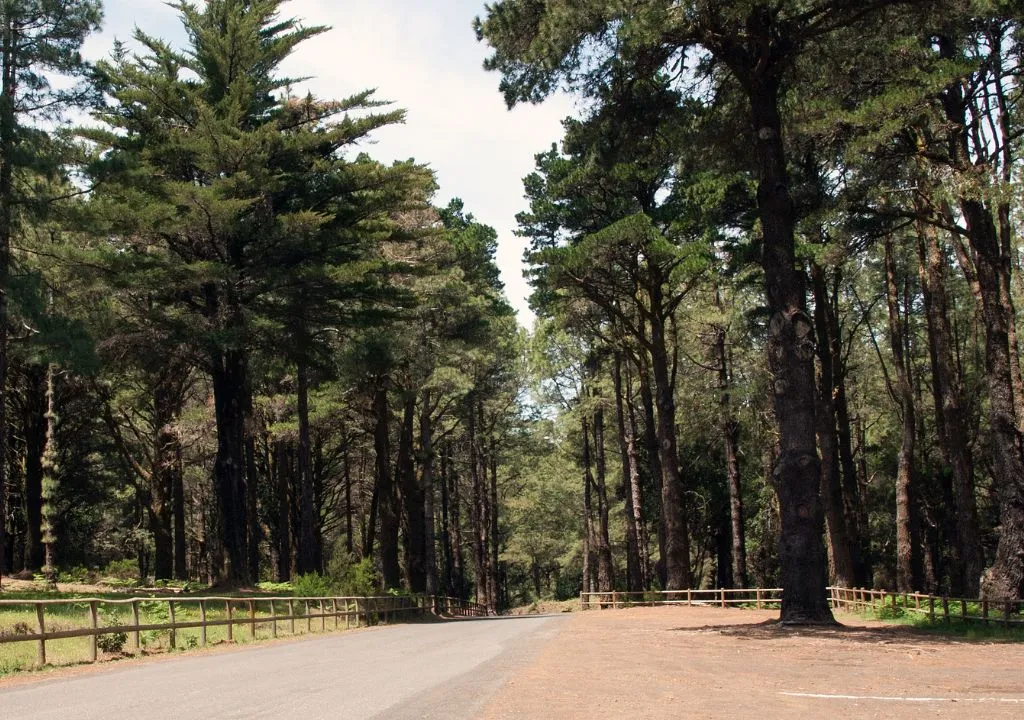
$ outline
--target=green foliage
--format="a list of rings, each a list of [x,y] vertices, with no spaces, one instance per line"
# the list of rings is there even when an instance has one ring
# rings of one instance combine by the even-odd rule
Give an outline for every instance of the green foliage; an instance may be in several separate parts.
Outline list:
[[[376,569],[372,558],[364,558],[358,561],[352,556],[345,552],[336,550],[327,569],[327,575],[330,579],[333,588],[343,596],[372,596],[378,593],[381,583],[381,579]]]
[[[292,592],[295,597],[329,597],[337,594],[335,583],[333,579],[315,572],[311,572],[296,577],[292,584]]]
[[[123,632],[117,632],[101,635],[97,639],[97,646],[101,651],[111,654],[117,654],[121,653],[128,639],[127,633]],[[105,608],[101,608],[99,613],[101,624],[105,626],[118,626],[122,624],[122,616],[116,611]]]
[[[138,564],[134,559],[125,558],[111,561],[103,570],[101,574],[107,579],[123,581],[134,581],[136,582],[140,580]]]

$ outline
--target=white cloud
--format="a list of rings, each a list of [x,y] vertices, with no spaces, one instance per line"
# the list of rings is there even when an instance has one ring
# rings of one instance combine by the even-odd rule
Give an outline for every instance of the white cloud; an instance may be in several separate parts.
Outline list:
[[[285,5],[282,13],[302,19],[306,25],[329,25],[333,29],[299,47],[284,69],[293,76],[312,76],[308,86],[315,95],[338,99],[369,87],[378,88],[378,98],[391,100],[408,111],[407,124],[380,131],[370,152],[382,162],[413,157],[432,166],[438,177],[441,203],[456,195],[479,220],[495,227],[499,234],[498,261],[509,297],[526,325],[533,321],[525,302],[529,290],[521,274],[522,241],[513,235],[516,213],[524,209],[521,179],[533,169],[533,156],[561,137],[560,120],[572,111],[570,99],[558,96],[539,106],[522,106],[509,113],[497,88],[500,77],[481,68],[489,49],[477,42],[470,23],[484,8],[477,0],[377,0],[373,2],[338,2],[334,0],[293,0]],[[126,39],[135,23],[149,34],[180,42],[182,35],[173,11],[159,0],[107,0],[107,28],[102,37],[90,41],[89,54],[95,56],[108,50],[114,34]]]

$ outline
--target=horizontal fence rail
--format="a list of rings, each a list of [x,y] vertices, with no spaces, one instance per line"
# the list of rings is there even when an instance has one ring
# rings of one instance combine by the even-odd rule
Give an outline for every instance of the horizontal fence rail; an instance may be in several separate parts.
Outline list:
[[[830,602],[833,609],[861,612],[871,611],[875,612],[912,613],[927,616],[933,621],[940,617],[948,624],[954,619],[986,623],[995,622],[1007,625],[1024,624],[1020,615],[1024,600],[973,599],[942,596],[911,592],[901,592],[863,588],[851,588],[832,586],[828,589]]]
[[[619,608],[633,606],[652,606],[673,605],[696,606],[748,606],[762,609],[767,606],[778,606],[781,602],[782,588],[718,588],[659,591],[629,591],[585,592],[580,595],[582,609],[586,610],[590,609]]]
[[[279,623],[287,622],[290,634],[296,634],[296,621],[305,622],[305,632],[328,631],[328,619],[332,630],[341,629],[342,620],[346,629],[399,621],[409,617],[431,613],[456,617],[476,617],[488,615],[487,607],[457,598],[439,596],[299,597],[137,597],[122,599],[88,598],[34,600],[26,599],[0,600],[0,613],[14,609],[34,611],[34,628],[22,621],[11,627],[0,626],[0,644],[37,642],[36,664],[41,667],[47,664],[47,641],[86,637],[90,639],[88,661],[97,661],[101,637],[123,634],[132,638],[132,648],[139,653],[143,647],[142,632],[166,632],[170,650],[177,647],[179,630],[199,629],[198,646],[207,646],[209,628],[225,627],[227,642],[233,642],[236,626],[248,626],[249,639],[256,640],[259,626],[270,625],[270,637],[278,637]],[[79,612],[85,624],[65,629],[48,629],[47,609],[57,606]],[[114,623],[103,624],[101,611],[124,610],[131,613],[131,623],[122,623],[118,613]],[[143,614],[166,616],[167,622],[140,622]],[[66,613],[62,613],[62,622],[67,624]]]

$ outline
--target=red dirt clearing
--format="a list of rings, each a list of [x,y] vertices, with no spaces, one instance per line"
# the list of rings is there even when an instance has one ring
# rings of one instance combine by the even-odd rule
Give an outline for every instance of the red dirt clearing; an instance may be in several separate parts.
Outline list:
[[[679,718],[683,717],[818,718],[1024,718],[1024,644],[978,642],[944,638],[846,616],[847,626],[837,629],[783,629],[765,622],[775,619],[778,613],[712,608],[663,607],[577,613],[529,666],[520,671],[495,697],[481,716],[487,720],[518,718]]]

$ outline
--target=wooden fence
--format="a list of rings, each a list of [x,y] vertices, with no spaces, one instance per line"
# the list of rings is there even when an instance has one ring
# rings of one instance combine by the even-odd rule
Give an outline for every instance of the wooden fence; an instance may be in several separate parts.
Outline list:
[[[719,588],[717,589],[695,589],[664,591],[635,591],[629,592],[617,591],[580,593],[582,610],[639,606],[681,605],[692,606],[718,606],[722,607],[747,605],[759,609],[769,606],[778,606],[781,602],[782,588],[745,588],[741,589]]]
[[[100,636],[124,633],[132,638],[132,646],[138,652],[142,646],[141,632],[150,631],[167,632],[169,648],[177,648],[177,631],[199,628],[199,646],[207,646],[207,628],[225,626],[228,642],[233,641],[236,626],[248,626],[249,638],[257,639],[257,626],[269,624],[273,638],[278,637],[279,623],[287,622],[291,634],[296,634],[296,620],[305,622],[307,632],[328,631],[328,620],[332,621],[332,629],[340,629],[343,620],[346,628],[388,623],[407,617],[434,613],[457,617],[475,617],[487,615],[486,607],[459,598],[416,596],[336,597],[184,597],[178,596],[118,599],[84,598],[43,600],[0,600],[0,611],[9,608],[35,608],[35,631],[22,626],[6,632],[0,627],[0,643],[37,642],[37,665],[46,665],[46,643],[50,640],[89,637],[89,662],[97,661]],[[81,607],[85,614],[86,626],[59,630],[47,630],[47,607]],[[131,624],[100,624],[100,609],[112,607],[130,609],[132,620]],[[140,606],[150,610],[153,604],[166,605],[167,622],[141,623]],[[191,615],[199,614],[197,620],[178,620],[177,615],[186,608],[191,608]],[[215,611],[221,617],[207,617]]]
[[[953,619],[986,623],[993,622],[1004,624],[1024,624],[1024,620],[1019,617],[1024,600],[1006,600],[976,599],[958,598],[917,593],[888,591],[863,588],[850,588],[830,586],[828,590],[832,609],[849,610],[857,612],[871,611],[880,612],[890,610],[894,613],[904,612],[926,615],[933,621],[940,617],[948,624]]]

